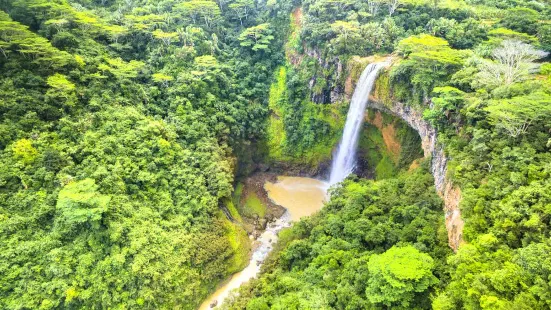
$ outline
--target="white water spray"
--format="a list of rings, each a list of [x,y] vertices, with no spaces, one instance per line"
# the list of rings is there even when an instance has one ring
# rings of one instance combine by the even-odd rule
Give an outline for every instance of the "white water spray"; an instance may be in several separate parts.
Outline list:
[[[333,185],[342,181],[354,170],[356,163],[356,153],[359,137],[364,120],[364,114],[368,102],[368,98],[377,77],[378,71],[386,65],[386,63],[372,63],[367,66],[362,73],[354,91],[350,105],[342,137],[333,159],[330,177],[329,184]]]

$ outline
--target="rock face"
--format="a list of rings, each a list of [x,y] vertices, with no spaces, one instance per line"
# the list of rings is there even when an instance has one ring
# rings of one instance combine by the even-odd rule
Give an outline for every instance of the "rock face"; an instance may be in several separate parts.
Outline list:
[[[338,102],[344,100],[344,89],[339,82],[343,74],[343,65],[340,59],[336,57],[329,59],[324,59],[319,51],[315,50],[306,49],[305,54],[317,60],[318,64],[322,69],[334,71],[334,73],[328,76],[323,76],[319,71],[311,78],[308,84],[310,91],[310,100],[315,103],[320,104],[326,104]],[[321,81],[319,80],[323,80],[324,88],[318,93],[314,92],[315,85]]]
[[[399,102],[393,102],[389,104],[384,104],[376,98],[371,97],[367,107],[378,110],[397,116],[402,119],[418,132],[422,140],[422,146],[425,158],[431,157],[431,172],[434,177],[436,190],[445,203],[445,217],[448,234],[449,245],[455,252],[462,241],[462,234],[464,223],[460,215],[459,203],[461,198],[461,192],[459,188],[454,186],[446,177],[448,159],[445,154],[442,146],[437,143],[437,132],[430,124],[423,119],[422,113],[409,106]]]

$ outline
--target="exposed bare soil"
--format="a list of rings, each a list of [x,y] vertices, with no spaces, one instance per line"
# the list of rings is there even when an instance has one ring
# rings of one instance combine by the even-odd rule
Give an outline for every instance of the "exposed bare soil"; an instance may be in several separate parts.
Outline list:
[[[368,119],[368,122],[378,128],[382,134],[383,139],[386,146],[389,151],[392,155],[392,159],[396,162],[398,161],[401,150],[401,145],[399,141],[397,136],[396,131],[394,124],[384,124],[382,115],[378,110],[373,119]]]

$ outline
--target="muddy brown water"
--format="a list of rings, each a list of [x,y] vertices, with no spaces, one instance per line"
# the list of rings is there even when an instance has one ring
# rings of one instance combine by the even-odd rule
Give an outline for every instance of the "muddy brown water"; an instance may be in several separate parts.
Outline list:
[[[276,183],[267,182],[264,187],[268,193],[269,198],[276,203],[286,208],[291,216],[291,221],[297,221],[302,217],[311,215],[321,209],[326,198],[327,186],[326,182],[316,179],[301,177],[297,177],[279,176]]]
[[[298,177],[279,176],[276,182],[273,183],[269,181],[265,183],[264,187],[268,194],[268,196],[273,202],[286,208],[287,212],[273,223],[270,223],[264,232],[256,241],[258,244],[254,251],[248,266],[241,271],[235,274],[202,303],[199,310],[205,310],[212,309],[211,304],[216,301],[216,308],[222,304],[232,291],[256,276],[260,270],[261,265],[264,260],[272,249],[274,244],[277,240],[277,235],[280,230],[291,225],[291,222],[297,221],[302,217],[311,215],[321,209],[325,200],[328,186],[326,182],[312,178]]]

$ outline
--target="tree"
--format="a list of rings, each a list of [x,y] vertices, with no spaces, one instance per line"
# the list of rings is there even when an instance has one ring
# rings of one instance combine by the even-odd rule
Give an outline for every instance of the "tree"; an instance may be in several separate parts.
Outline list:
[[[176,9],[181,11],[185,14],[189,15],[194,23],[197,23],[198,18],[203,18],[206,27],[210,28],[216,20],[216,19],[220,17],[221,13],[220,9],[216,2],[209,0],[192,0],[190,1],[186,1],[181,3],[176,6]]]
[[[492,52],[493,61],[486,60],[481,62],[479,66],[479,71],[476,83],[488,87],[495,87],[503,85],[508,85],[525,80],[530,74],[536,71],[539,65],[533,62],[536,60],[545,57],[548,53],[535,49],[532,45],[516,40],[504,40],[499,47]]]
[[[32,146],[32,142],[27,139],[21,139],[12,144],[12,149],[14,156],[24,164],[30,164],[34,162],[39,152]]]
[[[120,58],[106,58],[105,60],[108,64],[99,64],[98,69],[103,71],[107,71],[114,75],[115,77],[120,79],[125,78],[137,78],[138,74],[145,64],[142,62],[133,60],[129,62],[126,62]]]
[[[219,41],[217,35],[214,33],[212,33],[211,38],[212,39],[208,41],[210,50],[211,51],[211,55],[214,55],[217,51],[221,50],[219,48]]]
[[[75,225],[88,223],[93,226],[98,226],[103,214],[107,211],[111,199],[109,196],[100,194],[98,191],[99,186],[95,184],[94,179],[84,179],[84,180],[72,182],[65,186],[59,193],[56,206],[57,214],[55,222],[56,230],[65,231]]]
[[[50,87],[45,96],[53,101],[62,102],[66,106],[73,106],[76,101],[75,90],[76,86],[63,75],[58,73],[57,73],[47,78],[47,83]]]
[[[65,27],[69,24],[69,20],[62,18],[64,19],[51,19],[45,22],[45,25],[51,26],[55,28],[57,32],[61,32],[65,30]]]
[[[70,93],[72,93],[75,89],[75,84],[74,84],[67,79],[66,76],[65,76],[61,74],[57,73],[47,78],[47,84],[56,91],[63,95],[64,97],[68,97]]]
[[[429,288],[438,283],[438,279],[431,273],[434,267],[433,259],[428,255],[420,252],[412,246],[401,247],[395,246],[381,254],[371,256],[368,264],[370,277],[368,283],[365,293],[370,302],[376,304],[384,305],[388,307],[399,306],[406,308],[410,306],[417,293],[426,293]]]
[[[530,126],[539,121],[543,121],[551,119],[551,95],[544,92],[537,92],[524,96],[515,97],[510,99],[492,100],[485,109],[489,114],[488,116],[492,124],[505,130],[511,137],[516,137],[526,133]]]
[[[169,82],[173,81],[174,79],[173,77],[162,73],[156,73],[152,75],[154,81],[161,84],[165,87],[167,87],[169,86]]]
[[[509,40],[520,41],[525,43],[532,44],[537,43],[538,40],[537,37],[524,33],[519,32],[506,28],[496,28],[489,31],[488,34],[490,38],[491,43],[497,42],[493,46],[499,46],[503,40]]]
[[[102,29],[107,32],[107,33],[110,37],[115,43],[118,43],[118,40],[124,35],[128,33],[128,31],[125,27],[117,25],[107,25],[109,26],[104,26]]]
[[[470,53],[470,51],[457,50],[450,48],[448,42],[443,39],[428,35],[420,35],[407,38],[399,42],[397,49],[399,53],[408,58],[391,72],[391,78],[396,81],[400,80],[413,86],[414,94],[418,102],[427,101],[429,93],[435,86],[439,86],[451,76],[451,74],[461,67],[464,61]]]
[[[195,41],[202,37],[203,35],[203,31],[201,28],[190,26],[186,26],[188,27],[177,29],[177,33],[180,41],[185,46],[193,46],[195,45]]]
[[[466,48],[471,48],[487,38],[488,33],[485,25],[481,25],[477,20],[470,18],[465,20],[460,23],[454,19],[442,18],[429,20],[427,27],[432,35],[444,38],[455,48],[463,49]]]
[[[465,102],[465,93],[454,87],[447,86],[445,87],[435,87],[432,92],[431,108],[424,111],[423,116],[426,119],[434,125],[437,129],[441,129],[448,125],[457,126],[459,121],[460,114],[459,113]]]
[[[194,61],[198,68],[205,70],[211,70],[218,67],[218,63],[215,57],[214,57],[210,55],[203,55],[205,56],[200,56],[195,58]]]
[[[539,13],[532,9],[519,7],[517,8],[513,8],[508,10],[501,22],[504,27],[520,32],[527,33],[532,35],[536,34],[537,30],[537,25],[539,18]]]
[[[537,36],[540,42],[542,48],[548,52],[551,52],[551,24],[543,24],[539,26]]]
[[[357,36],[359,31],[358,24],[342,21],[336,21],[335,23],[331,24],[331,28],[335,33],[336,31],[337,35],[342,37],[343,41],[347,41],[351,39],[351,37],[356,36]]]
[[[366,47],[369,52],[373,52],[379,50],[384,47],[386,40],[385,32],[379,23],[374,22],[370,22],[361,26],[360,31],[361,29],[361,37],[365,42]]]
[[[178,38],[178,33],[176,32],[165,32],[160,29],[157,29],[152,33],[155,38],[160,40],[167,46],[169,46],[172,42],[174,39]]]
[[[275,37],[271,35],[271,31],[269,28],[269,24],[265,23],[259,25],[247,28],[241,33],[238,39],[241,41],[240,45],[246,47],[251,47],[253,51],[263,50],[267,50],[271,42]]]
[[[37,35],[29,30],[28,27],[16,22],[12,21],[8,15],[0,10],[0,51],[6,59],[10,52],[16,52],[21,55],[29,57],[39,63],[43,63],[53,65],[59,67],[69,64],[72,58],[68,53],[60,51],[51,45],[51,43],[46,39]]]
[[[164,25],[164,19],[162,15],[152,14],[145,15],[138,15],[140,16],[132,15],[125,15],[124,20],[125,24],[128,28],[140,30],[149,30],[153,29],[158,28]]]
[[[345,53],[349,53],[358,50],[358,46],[361,46],[361,40],[359,24],[358,23],[354,23],[342,21],[337,21],[331,25],[332,31],[336,34],[335,38],[331,40],[331,44],[334,50],[333,54],[337,55]]]
[[[400,5],[400,0],[387,0],[388,9],[389,13],[389,16],[392,16],[396,10]]]
[[[407,38],[400,41],[397,47],[397,51],[404,56],[407,56],[414,52],[418,52],[433,51],[441,50],[449,48],[449,44],[446,40],[426,34],[422,34],[417,36],[411,36]]]
[[[237,18],[239,19],[241,26],[243,26],[243,21],[247,20],[248,17],[250,13],[253,9],[254,8],[254,4],[253,0],[237,0],[237,1],[230,4],[229,7]]]
[[[367,1],[369,13],[373,16],[377,15],[378,12],[380,7],[383,3],[383,0],[369,0]]]

